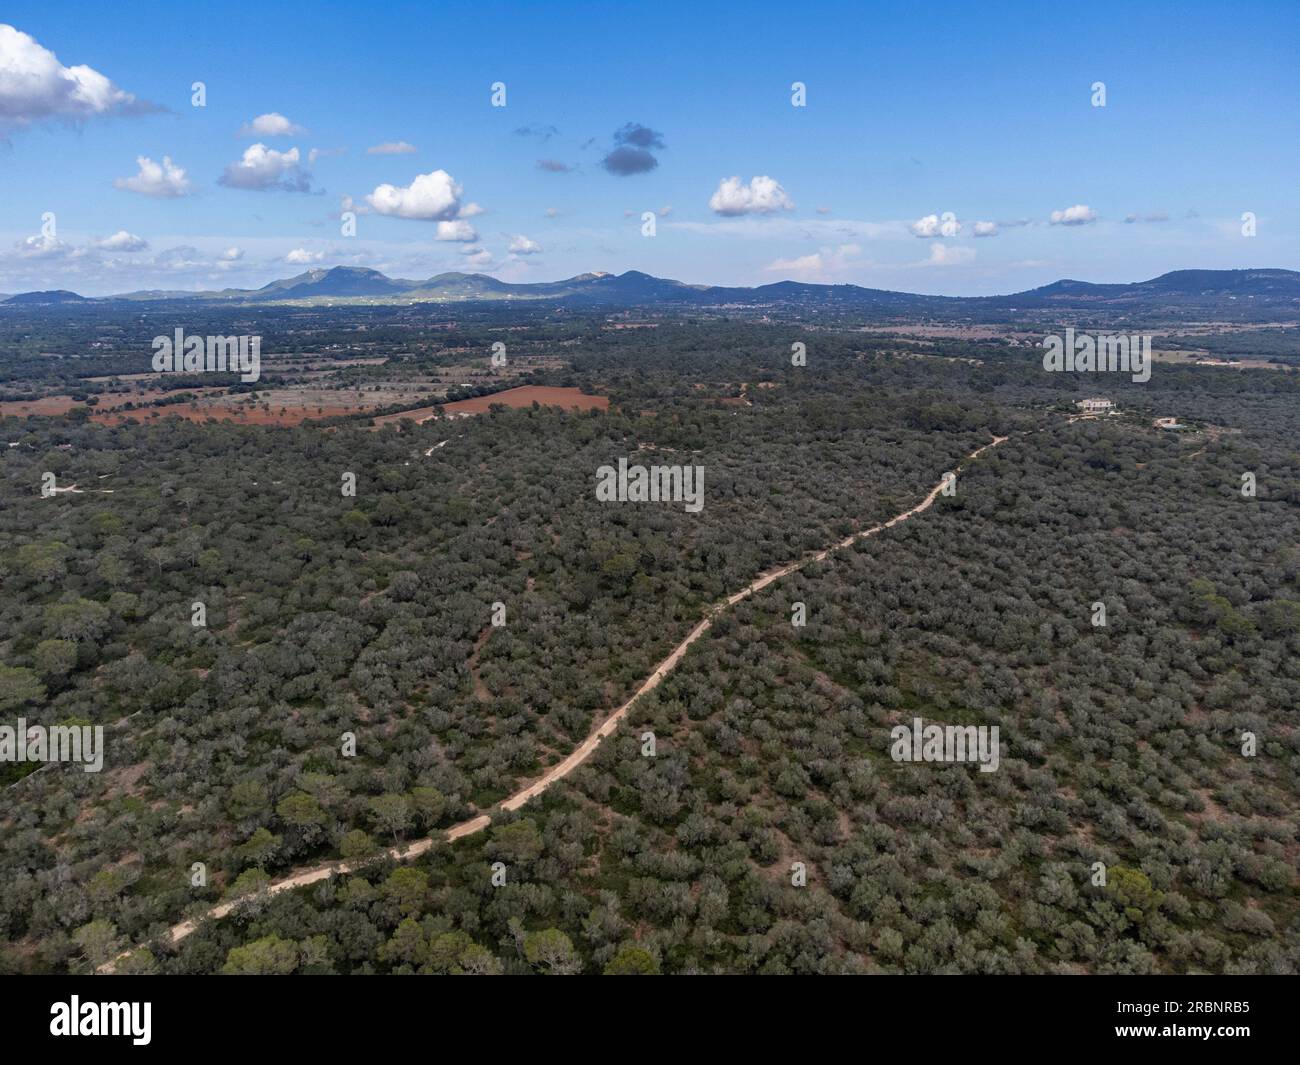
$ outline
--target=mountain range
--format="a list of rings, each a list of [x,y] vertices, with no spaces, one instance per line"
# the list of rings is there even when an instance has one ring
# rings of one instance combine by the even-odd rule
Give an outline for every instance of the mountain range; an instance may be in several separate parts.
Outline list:
[[[669,306],[727,308],[798,307],[864,312],[941,314],[1062,309],[1148,312],[1162,307],[1179,310],[1234,311],[1266,309],[1300,315],[1300,272],[1282,269],[1177,270],[1146,281],[1122,284],[1101,284],[1065,279],[1034,289],[1005,296],[973,297],[932,296],[867,288],[849,284],[832,285],[785,281],[754,287],[700,286],[632,271],[619,274],[593,272],[554,282],[508,283],[480,273],[443,273],[424,280],[393,279],[374,269],[339,266],[315,269],[253,289],[230,289],[202,292],[155,290],[88,298],[66,290],[21,293],[0,299],[0,308],[137,302],[192,301],[234,304],[283,303],[403,304],[484,301],[552,301],[578,305],[621,307]]]

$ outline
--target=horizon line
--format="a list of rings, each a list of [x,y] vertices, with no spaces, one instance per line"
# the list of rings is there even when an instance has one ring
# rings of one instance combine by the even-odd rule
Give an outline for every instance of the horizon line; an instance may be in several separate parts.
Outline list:
[[[1027,294],[1055,284],[1070,282],[1098,287],[1145,284],[1173,274],[1196,272],[1218,274],[1273,272],[1296,274],[1300,271],[1284,267],[1257,266],[1253,267],[1219,268],[1180,267],[1142,280],[1119,282],[1094,282],[1068,277],[1060,277],[1032,288],[1003,293],[980,295],[943,295],[897,289],[883,289],[852,282],[831,282],[803,281],[788,277],[759,285],[734,285],[688,282],[631,268],[620,272],[593,270],[550,280],[524,281],[507,281],[485,272],[444,271],[413,282],[417,285],[450,276],[482,278],[513,287],[526,288],[559,284],[580,279],[620,278],[633,274],[653,280],[672,283],[697,292],[705,292],[716,289],[750,291],[790,284],[823,289],[846,288],[939,300],[992,300]],[[61,288],[24,290],[0,296],[0,307],[14,297],[66,291],[83,300],[109,300],[147,293],[166,292],[197,296],[222,292],[256,294],[272,284],[315,273],[327,274],[339,269],[375,274],[387,280],[414,280],[394,278],[375,268],[338,263],[332,266],[312,267],[298,274],[275,278],[256,288],[192,289],[145,288],[94,296],[84,296],[72,289]],[[359,299],[365,297],[341,295],[337,299]]]

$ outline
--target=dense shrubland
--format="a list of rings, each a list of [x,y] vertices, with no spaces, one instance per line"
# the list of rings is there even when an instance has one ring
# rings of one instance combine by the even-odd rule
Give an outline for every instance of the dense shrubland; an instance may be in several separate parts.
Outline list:
[[[558,760],[632,691],[711,603],[759,573],[907,508],[994,431],[1014,438],[978,461],[928,514],[780,582],[727,615],[591,761],[538,804],[406,867],[378,858],[366,873],[254,904],[135,965],[174,971],[1293,971],[1296,967],[1296,742],[1292,717],[1300,687],[1300,483],[1295,386],[1289,374],[1181,369],[1104,390],[1137,414],[1070,425],[1048,409],[1098,391],[1098,381],[1046,380],[1033,355],[995,343],[938,342],[932,353],[983,359],[982,365],[903,357],[884,336],[815,332],[805,369],[788,366],[799,324],[683,323],[613,335],[590,323],[542,323],[520,337],[523,346],[567,340],[573,367],[547,379],[611,394],[612,413],[507,412],[382,432],[162,424],[108,428],[59,420],[7,421],[0,520],[0,706],[6,718],[109,725],[106,771],[1,769],[0,924],[5,969],[78,969],[156,935],[180,916],[314,860],[361,857],[473,815]],[[889,761],[889,725],[912,718],[1000,725],[1005,754],[999,772]],[[595,504],[594,469],[619,459],[704,465],[706,508]],[[1228,435],[1156,433],[1155,413],[1242,430]],[[86,494],[39,495],[44,470]],[[1259,735],[1258,756],[1240,756],[1241,731]],[[1257,474],[1258,497],[1241,498],[1241,472]],[[208,887],[190,886],[192,862],[208,864]],[[808,604],[808,626],[790,627],[792,602]],[[808,865],[808,887],[790,885],[794,861]],[[357,497],[340,495],[343,472],[357,473]],[[657,757],[641,757],[644,730],[656,732]],[[1108,887],[1091,886],[1092,863],[1107,865]],[[1106,628],[1089,623],[1095,601],[1107,606]],[[356,758],[340,756],[345,732],[357,735]],[[491,885],[491,863],[505,863],[506,886]],[[492,603],[505,604],[507,624],[490,626]],[[193,602],[205,605],[206,628],[191,625]]]

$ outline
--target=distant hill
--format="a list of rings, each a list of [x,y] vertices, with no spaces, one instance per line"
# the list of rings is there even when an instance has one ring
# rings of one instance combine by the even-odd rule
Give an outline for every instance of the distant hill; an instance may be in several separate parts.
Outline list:
[[[24,293],[10,296],[4,302],[11,305],[48,305],[90,302],[85,298],[74,292],[67,290],[50,290]]]
[[[1256,299],[1272,302],[1300,302],[1300,272],[1278,269],[1246,269],[1242,270],[1183,270],[1171,272],[1147,281],[1127,284],[1095,284],[1072,280],[1061,280],[1045,286],[1012,296],[995,298],[1025,304],[1032,302],[1135,304],[1158,302],[1164,300],[1199,303],[1239,299]]]
[[[1146,281],[1123,284],[1101,284],[1065,279],[1025,292],[993,297],[942,297],[874,289],[849,284],[829,285],[782,281],[755,287],[700,286],[632,271],[616,275],[596,271],[553,282],[509,283],[481,273],[447,272],[421,280],[390,278],[375,269],[338,266],[315,269],[250,290],[231,289],[206,292],[148,291],[89,300],[66,290],[11,295],[1,306],[180,300],[235,303],[340,302],[367,304],[492,301],[553,301],[584,305],[617,307],[780,308],[905,315],[930,314],[946,317],[995,317],[1034,309],[1154,314],[1202,311],[1236,315],[1262,311],[1300,318],[1300,272],[1281,269],[1210,270],[1177,270]]]
[[[293,299],[319,297],[353,297],[386,295],[409,290],[413,282],[391,279],[377,270],[339,266],[327,269],[313,269],[291,278],[273,282],[258,290],[256,294],[283,299]]]

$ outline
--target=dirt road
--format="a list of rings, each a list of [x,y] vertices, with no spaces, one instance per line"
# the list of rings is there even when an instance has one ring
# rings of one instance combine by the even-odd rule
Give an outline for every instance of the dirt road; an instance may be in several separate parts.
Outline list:
[[[850,535],[831,547],[762,574],[743,589],[715,604],[709,612],[667,656],[627,701],[615,710],[568,756],[538,779],[501,801],[499,808],[509,811],[517,810],[577,769],[596,749],[602,740],[613,733],[638,699],[656,688],[677,666],[690,646],[709,631],[716,617],[730,607],[788,575],[827,558],[830,554],[906,521],[930,508],[943,490],[946,480],[941,480],[920,503],[885,522]],[[333,875],[352,872],[363,863],[338,861],[303,870],[265,886],[260,894],[271,895],[315,883]],[[178,942],[193,932],[201,919],[225,917],[243,898],[219,903],[199,917],[176,924],[170,930],[171,942]],[[491,816],[485,813],[447,828],[443,838],[453,841],[483,830],[491,824]],[[429,850],[434,843],[430,837],[388,849],[385,854],[399,861],[415,858]],[[982,453],[1005,442],[1009,437],[998,437],[972,452],[954,472],[958,472]],[[99,972],[111,972],[124,955],[100,967]]]

